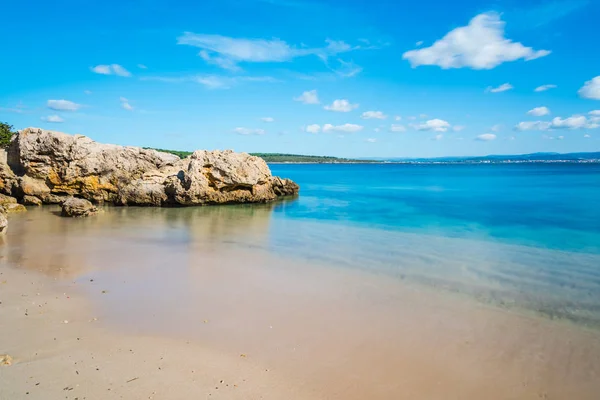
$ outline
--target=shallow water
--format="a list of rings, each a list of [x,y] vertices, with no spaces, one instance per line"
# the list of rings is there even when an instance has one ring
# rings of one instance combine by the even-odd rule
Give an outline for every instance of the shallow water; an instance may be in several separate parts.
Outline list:
[[[479,399],[564,398],[595,399],[600,388],[600,253],[599,234],[600,171],[597,166],[406,166],[384,165],[272,165],[273,172],[297,180],[303,189],[300,197],[271,204],[170,209],[105,207],[99,215],[82,219],[60,218],[57,206],[30,208],[26,214],[11,215],[8,234],[0,239],[0,266],[41,272],[55,278],[67,291],[78,290],[91,301],[91,314],[114,329],[144,336],[157,335],[195,341],[238,358],[240,353],[257,363],[273,368],[314,391],[316,397],[336,399],[446,398]]]

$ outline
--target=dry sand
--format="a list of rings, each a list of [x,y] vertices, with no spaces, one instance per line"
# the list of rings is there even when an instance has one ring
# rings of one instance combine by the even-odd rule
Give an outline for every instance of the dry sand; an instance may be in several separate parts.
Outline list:
[[[600,392],[600,333],[540,318],[497,309],[462,298],[366,272],[326,266],[275,256],[258,249],[201,242],[173,248],[170,254],[155,241],[100,240],[95,230],[71,230],[58,241],[48,239],[51,245],[36,253],[25,245],[37,231],[33,230],[20,242],[8,236],[5,245],[21,246],[20,258],[5,252],[0,264],[0,354],[11,354],[14,364],[0,367],[0,399],[7,399],[292,399],[566,399],[597,400]],[[13,234],[23,234],[15,222]]]

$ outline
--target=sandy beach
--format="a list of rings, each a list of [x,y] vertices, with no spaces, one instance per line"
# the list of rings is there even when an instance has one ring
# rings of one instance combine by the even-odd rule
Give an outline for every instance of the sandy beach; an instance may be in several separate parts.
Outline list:
[[[233,399],[482,399],[595,399],[600,389],[600,336],[597,331],[495,308],[467,299],[365,271],[340,269],[271,254],[260,249],[232,244],[236,231],[223,224],[221,234],[231,240],[215,243],[214,227],[181,246],[163,246],[151,231],[112,227],[110,240],[104,233],[115,217],[109,212],[86,221],[60,219],[43,209],[12,220],[13,228],[4,239],[0,275],[0,353],[13,356],[14,364],[0,368],[0,399],[99,399],[103,398],[154,399],[222,398]],[[40,240],[46,228],[67,233],[47,236],[45,244]],[[254,240],[261,240],[258,229],[252,230]]]

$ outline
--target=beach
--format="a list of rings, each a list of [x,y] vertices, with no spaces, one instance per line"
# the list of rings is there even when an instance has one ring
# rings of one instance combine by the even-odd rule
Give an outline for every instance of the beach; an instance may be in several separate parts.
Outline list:
[[[311,260],[272,250],[270,234],[277,225],[272,205],[192,209],[166,209],[106,208],[99,215],[85,219],[64,219],[56,215],[56,208],[44,207],[11,218],[11,229],[3,239],[0,284],[0,354],[11,354],[15,363],[0,368],[0,398],[74,399],[115,398],[142,399],[232,398],[249,399],[376,399],[403,398],[454,399],[595,398],[600,388],[600,337],[597,330],[575,324],[567,319],[552,320],[535,314],[473,300],[471,296],[429,286],[410,279],[398,279],[376,270],[343,267],[315,258]]]

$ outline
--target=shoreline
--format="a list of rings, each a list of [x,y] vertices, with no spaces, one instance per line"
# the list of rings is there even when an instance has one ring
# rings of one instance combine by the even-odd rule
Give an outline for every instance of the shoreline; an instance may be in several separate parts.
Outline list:
[[[366,271],[330,267],[285,256],[276,256],[236,238],[234,226],[197,223],[184,241],[173,237],[174,231],[148,230],[153,218],[122,233],[120,224],[107,231],[94,227],[94,220],[61,220],[69,234],[40,248],[23,259],[2,260],[0,267],[1,310],[0,353],[14,356],[14,365],[0,369],[0,398],[62,399],[111,397],[168,399],[211,398],[319,399],[460,398],[470,399],[547,398],[594,399],[600,388],[600,335],[562,323],[503,310]],[[252,225],[253,238],[261,244],[260,225]],[[43,236],[50,225],[41,225],[30,233]],[[35,236],[24,236],[24,243],[36,242]],[[5,240],[15,243],[10,230]],[[227,234],[215,237],[214,229]],[[569,369],[562,368],[568,358]]]

